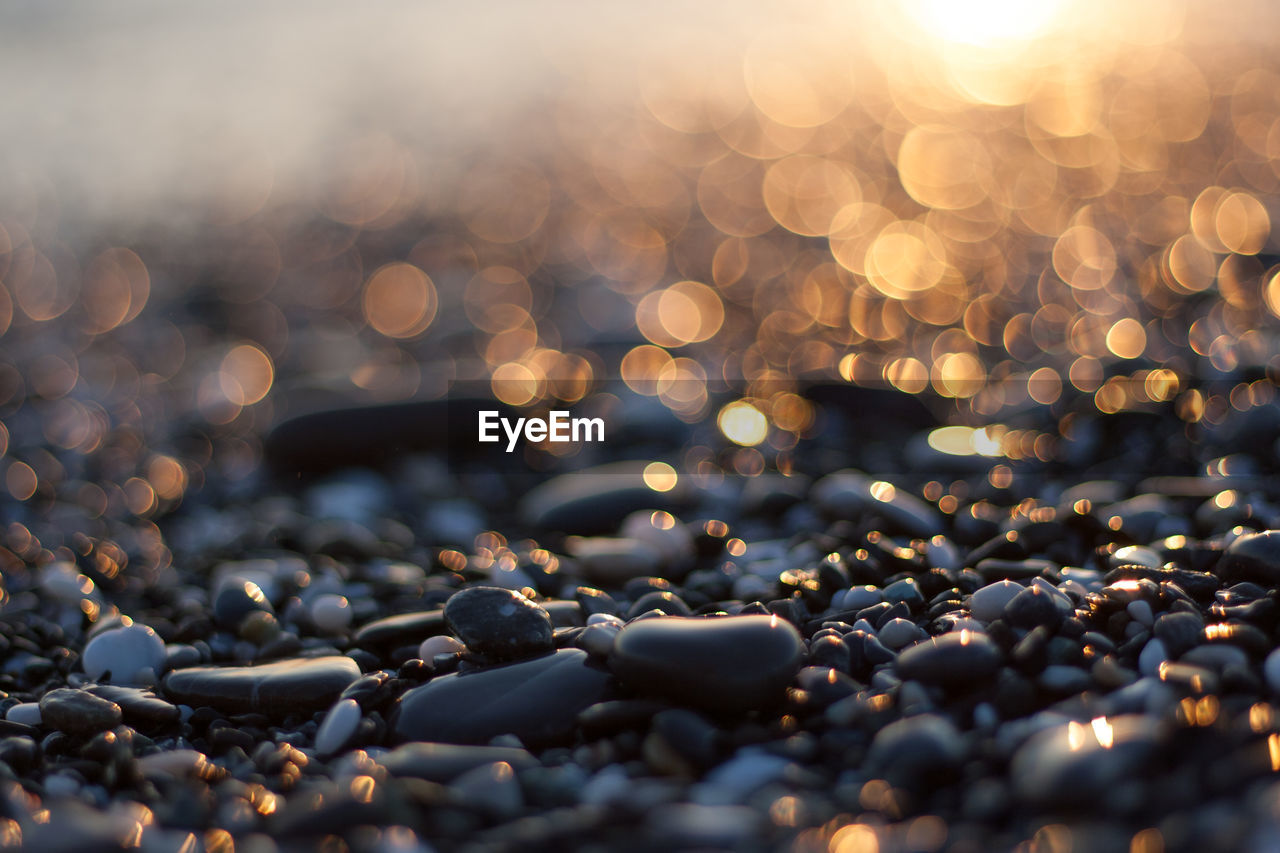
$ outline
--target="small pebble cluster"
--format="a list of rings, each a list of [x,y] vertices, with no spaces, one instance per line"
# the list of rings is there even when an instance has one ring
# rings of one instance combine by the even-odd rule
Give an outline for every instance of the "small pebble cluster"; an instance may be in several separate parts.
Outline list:
[[[796,453],[797,469],[656,490],[643,486],[641,461],[564,472],[529,491],[423,452],[378,471],[333,463],[285,486],[262,476],[253,494],[192,503],[165,522],[175,566],[141,583],[86,561],[55,561],[7,572],[0,644],[0,842],[38,849],[281,850],[723,849],[816,851],[1050,849],[1130,850],[1269,849],[1280,842],[1280,650],[1280,519],[1271,452],[1231,452],[1240,429],[1194,437],[1194,453],[1223,453],[1199,475],[1127,476],[1107,440],[1080,447],[1080,468],[1010,466],[988,459],[917,458],[913,475],[867,474],[895,458],[889,444],[842,450],[840,437],[857,433],[837,423]],[[888,422],[916,401],[870,394]],[[1126,424],[1133,441],[1155,440],[1163,420]],[[951,466],[947,489],[924,471]],[[822,472],[833,458],[862,465]],[[1099,435],[1112,421],[1093,414]]]

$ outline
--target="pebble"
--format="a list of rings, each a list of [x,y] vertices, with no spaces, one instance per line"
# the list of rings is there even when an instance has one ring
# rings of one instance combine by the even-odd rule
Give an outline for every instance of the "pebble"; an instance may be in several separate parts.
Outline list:
[[[40,705],[34,701],[12,705],[5,713],[6,720],[24,725],[37,727],[41,725],[42,719]]]
[[[847,469],[826,475],[815,483],[811,491],[811,497],[822,510],[832,517],[843,519],[855,519],[866,513],[875,513],[882,517],[894,528],[911,536],[925,538],[933,536],[943,526],[937,510],[905,490],[852,469]]]
[[[1264,675],[1267,685],[1274,695],[1280,695],[1280,648],[1269,653],[1265,659],[1263,669]]]
[[[965,758],[964,742],[955,726],[945,718],[934,714],[921,714],[891,722],[876,733],[867,754],[867,761],[871,772],[880,774],[895,784],[930,787],[953,777]]]
[[[884,600],[883,593],[879,587],[867,585],[853,587],[843,592],[842,596],[838,604],[833,599],[833,607],[849,610],[860,610],[878,603]]]
[[[453,780],[450,786],[468,806],[478,809],[494,820],[509,820],[521,812],[524,805],[524,798],[520,784],[511,765],[502,760],[467,770]]]
[[[1111,717],[1098,717],[1086,722],[1072,721],[1038,733],[1016,750],[1010,765],[1012,789],[1019,800],[1032,805],[1059,808],[1105,808],[1105,799],[1120,780],[1140,778],[1148,764],[1157,754],[1157,723],[1151,718],[1133,715]]]
[[[40,698],[39,707],[43,725],[74,735],[89,735],[121,725],[123,718],[122,708],[115,703],[101,698],[81,689],[57,688],[46,693]]]
[[[922,638],[922,633],[912,621],[900,618],[894,618],[880,628],[877,635],[881,643],[891,650],[901,649]]]
[[[1003,656],[998,646],[985,634],[961,630],[918,643],[905,650],[897,657],[895,668],[900,678],[920,681],[926,684],[948,687],[975,686],[994,676],[1001,666]]]
[[[400,646],[421,643],[425,638],[446,634],[448,630],[444,617],[443,608],[399,614],[378,619],[364,625],[357,630],[351,639],[353,645],[362,648],[387,651]]]
[[[178,707],[160,698],[149,690],[112,684],[87,685],[84,689],[89,693],[117,704],[121,707],[126,722],[137,727],[165,726],[178,721],[180,717],[180,711]]]
[[[1001,580],[981,587],[970,596],[970,610],[974,617],[984,622],[989,622],[1002,617],[1006,605],[1017,595],[1023,591],[1024,587],[1010,580]]]
[[[166,651],[164,643],[151,627],[136,623],[106,630],[93,636],[86,646],[82,656],[82,662],[86,675],[93,680],[99,680],[109,673],[111,683],[129,686],[146,686],[155,683],[164,670],[166,663]]]
[[[1250,533],[1237,537],[1227,548],[1221,558],[1215,571],[1225,582],[1252,581],[1268,586],[1280,585],[1280,530],[1268,530],[1262,532]]]
[[[1151,639],[1144,646],[1139,656],[1138,661],[1139,672],[1148,676],[1158,676],[1161,664],[1169,660],[1169,652],[1164,643],[1159,639]]]
[[[379,762],[391,775],[417,778],[439,783],[448,783],[471,770],[501,762],[518,771],[540,766],[538,760],[525,749],[516,747],[413,742],[399,746],[379,758]]]
[[[451,596],[444,609],[444,618],[449,628],[471,651],[495,660],[516,660],[548,653],[554,649],[552,620],[546,610],[519,592],[493,587],[469,587]]]
[[[316,733],[315,748],[318,754],[323,757],[329,757],[338,753],[348,744],[358,729],[362,718],[361,705],[354,699],[341,699],[329,710]]]
[[[273,613],[273,608],[260,587],[252,581],[236,576],[229,576],[221,584],[215,593],[212,610],[214,621],[225,630],[236,631],[242,620],[251,613],[260,612]]]
[[[555,477],[529,491],[519,503],[518,511],[524,521],[534,526],[574,534],[596,534],[613,532],[629,514],[641,510],[673,510],[683,497],[679,479],[675,488],[665,491],[656,491],[645,482],[646,461],[625,461],[606,464]]]
[[[310,604],[309,613],[312,622],[320,632],[328,634],[340,634],[345,632],[351,625],[353,618],[353,611],[347,598],[343,595],[331,594],[324,594],[316,597]]]
[[[465,651],[466,647],[463,643],[453,637],[445,635],[437,635],[423,640],[418,649],[418,657],[425,661],[433,661],[437,656],[458,654]]]
[[[346,687],[360,677],[361,672],[354,660],[343,655],[312,658],[280,660],[255,666],[205,666],[173,671],[162,682],[163,692],[173,701],[195,707],[205,705],[233,713],[259,712],[270,715],[282,715],[297,711],[314,712],[330,705]]]
[[[778,617],[760,615],[696,619],[662,618],[634,622],[619,631],[608,663],[623,685],[642,694],[664,698],[675,703],[710,711],[741,712],[766,708],[778,702],[801,665],[805,650],[804,642],[794,627]]]
[[[1052,593],[1046,593],[1042,587],[1031,586],[1022,590],[1007,603],[1003,611],[1003,617],[1011,626],[1029,629],[1044,625],[1055,631],[1062,620],[1062,613]]]
[[[596,537],[573,537],[568,540],[566,547],[570,554],[578,560],[584,577],[589,581],[605,585],[621,585],[632,578],[650,576],[660,573],[662,569],[663,554],[651,544],[632,538]]]
[[[486,744],[499,735],[511,734],[530,747],[566,742],[573,736],[577,714],[591,705],[611,697],[614,682],[609,672],[589,662],[588,654],[578,649],[566,649],[530,660],[438,676],[422,686],[406,692],[396,704],[392,726],[397,740],[425,740],[449,743]]]

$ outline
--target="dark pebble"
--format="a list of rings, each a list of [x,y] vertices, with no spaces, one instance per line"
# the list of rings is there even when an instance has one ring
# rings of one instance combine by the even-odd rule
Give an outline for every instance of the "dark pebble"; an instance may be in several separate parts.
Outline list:
[[[312,712],[326,708],[361,674],[359,668],[351,658],[342,655],[317,658],[284,660],[248,667],[198,667],[172,672],[163,681],[163,691],[172,701],[193,706],[208,706],[232,713],[259,712],[278,717],[293,712]]]
[[[694,619],[664,618],[632,622],[619,632],[609,664],[623,685],[640,693],[665,698],[672,702],[711,711],[743,712],[767,707],[777,702],[801,665],[806,647],[797,630],[784,620],[761,615]]]
[[[449,599],[444,609],[444,618],[449,628],[471,651],[496,661],[524,659],[547,653],[554,648],[552,620],[545,609],[518,592],[496,587],[472,587],[458,592]]]
[[[89,735],[120,725],[123,720],[123,712],[118,704],[94,695],[85,690],[61,688],[46,692],[40,699],[40,709],[44,726],[74,735]]]
[[[536,659],[441,676],[405,693],[397,703],[392,725],[398,740],[422,740],[481,745],[502,734],[513,734],[529,747],[551,745],[571,739],[578,713],[594,703],[610,698],[614,680],[607,671],[589,663],[585,652],[568,648]]]
[[[999,670],[1003,656],[996,644],[986,634],[961,630],[919,643],[905,650],[898,656],[895,666],[900,678],[946,687],[975,686],[992,677]]]
[[[1269,530],[1262,532],[1245,534],[1234,540],[1219,560],[1216,572],[1225,582],[1252,581],[1268,586],[1274,586],[1280,582],[1280,530]]]

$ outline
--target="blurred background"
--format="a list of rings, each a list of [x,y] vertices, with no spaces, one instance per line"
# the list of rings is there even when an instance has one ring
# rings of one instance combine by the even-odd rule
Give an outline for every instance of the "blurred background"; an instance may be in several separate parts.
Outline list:
[[[108,488],[86,485],[85,500],[148,514],[177,499],[210,468],[232,481],[253,471],[267,427],[318,405],[434,399],[476,382],[513,406],[573,404],[617,379],[689,422],[715,421],[728,440],[785,451],[814,424],[805,381],[887,386],[926,397],[963,430],[938,436],[944,452],[1050,458],[1053,441],[998,425],[1011,413],[1077,399],[1104,414],[1167,405],[1188,425],[1272,404],[1280,364],[1276,221],[1280,186],[1280,10],[1274,4],[1076,0],[775,3],[516,4],[229,2],[194,6],[131,1],[112,4],[7,2],[0,15],[0,442],[7,492],[19,503],[72,479],[65,457],[94,457]],[[193,428],[207,439],[166,452]]]

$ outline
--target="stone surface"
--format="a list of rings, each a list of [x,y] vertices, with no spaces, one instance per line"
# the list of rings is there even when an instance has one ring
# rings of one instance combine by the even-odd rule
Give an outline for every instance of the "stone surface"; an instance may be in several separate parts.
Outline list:
[[[356,700],[348,698],[340,700],[329,710],[316,733],[315,748],[319,755],[326,757],[336,754],[346,746],[358,729],[362,716],[360,705]]]
[[[415,645],[430,637],[446,634],[448,630],[442,608],[398,614],[377,619],[360,627],[350,639],[354,646],[376,650],[388,650],[405,645]]]
[[[622,629],[614,643],[609,664],[624,686],[641,694],[657,696],[673,702],[712,711],[742,712],[767,708],[777,702],[801,665],[805,648],[799,633],[787,621],[768,616],[740,616],[702,619],[660,618],[633,622]]]
[[[518,592],[494,587],[472,587],[458,592],[449,599],[444,609],[444,618],[451,631],[472,651],[498,661],[533,657],[550,652],[554,648],[552,620],[545,609]]]
[[[981,587],[973,593],[970,600],[971,613],[976,618],[986,622],[1001,618],[1005,606],[1025,588],[1021,585],[1009,580],[1001,580]]]
[[[905,680],[916,680],[927,684],[951,687],[978,686],[996,674],[1004,657],[994,642],[983,633],[962,630],[924,641],[904,650],[895,661],[896,672]]]
[[[111,683],[129,686],[146,686],[154,683],[164,671],[166,660],[165,644],[152,628],[139,623],[110,629],[96,634],[85,647],[82,660],[86,675],[91,679],[99,680],[109,673]]]
[[[1268,530],[1263,532],[1246,534],[1237,538],[1229,545],[1219,561],[1215,571],[1225,582],[1252,581],[1269,586],[1280,583],[1280,530]]]
[[[380,758],[379,762],[392,775],[419,778],[438,783],[448,783],[467,772],[497,762],[504,762],[517,771],[538,766],[539,762],[532,754],[523,748],[426,742],[415,742],[400,745]]]
[[[74,735],[89,735],[118,726],[123,720],[123,714],[119,705],[83,690],[60,688],[44,693],[39,704],[43,725]]]
[[[234,713],[257,712],[280,716],[294,711],[314,712],[330,705],[343,690],[361,675],[359,667],[351,658],[342,655],[307,659],[289,659],[249,667],[227,666],[195,667],[171,672],[163,682],[164,694],[173,701],[193,706],[206,705]]]
[[[436,677],[426,684],[405,693],[397,703],[393,726],[395,737],[400,741],[423,740],[465,744],[485,744],[499,735],[512,734],[529,747],[567,741],[573,734],[577,714],[591,705],[610,697],[614,680],[606,669],[590,663],[586,653],[576,649],[566,649],[535,659]]]
[[[1072,721],[1035,734],[1014,753],[1010,768],[1012,789],[1019,800],[1029,804],[1062,808],[1077,807],[1082,808],[1100,805],[1107,792],[1120,780],[1140,778],[1146,766],[1156,755],[1158,740],[1157,724],[1153,718],[1124,715],[1109,718],[1099,717],[1083,722]]]

